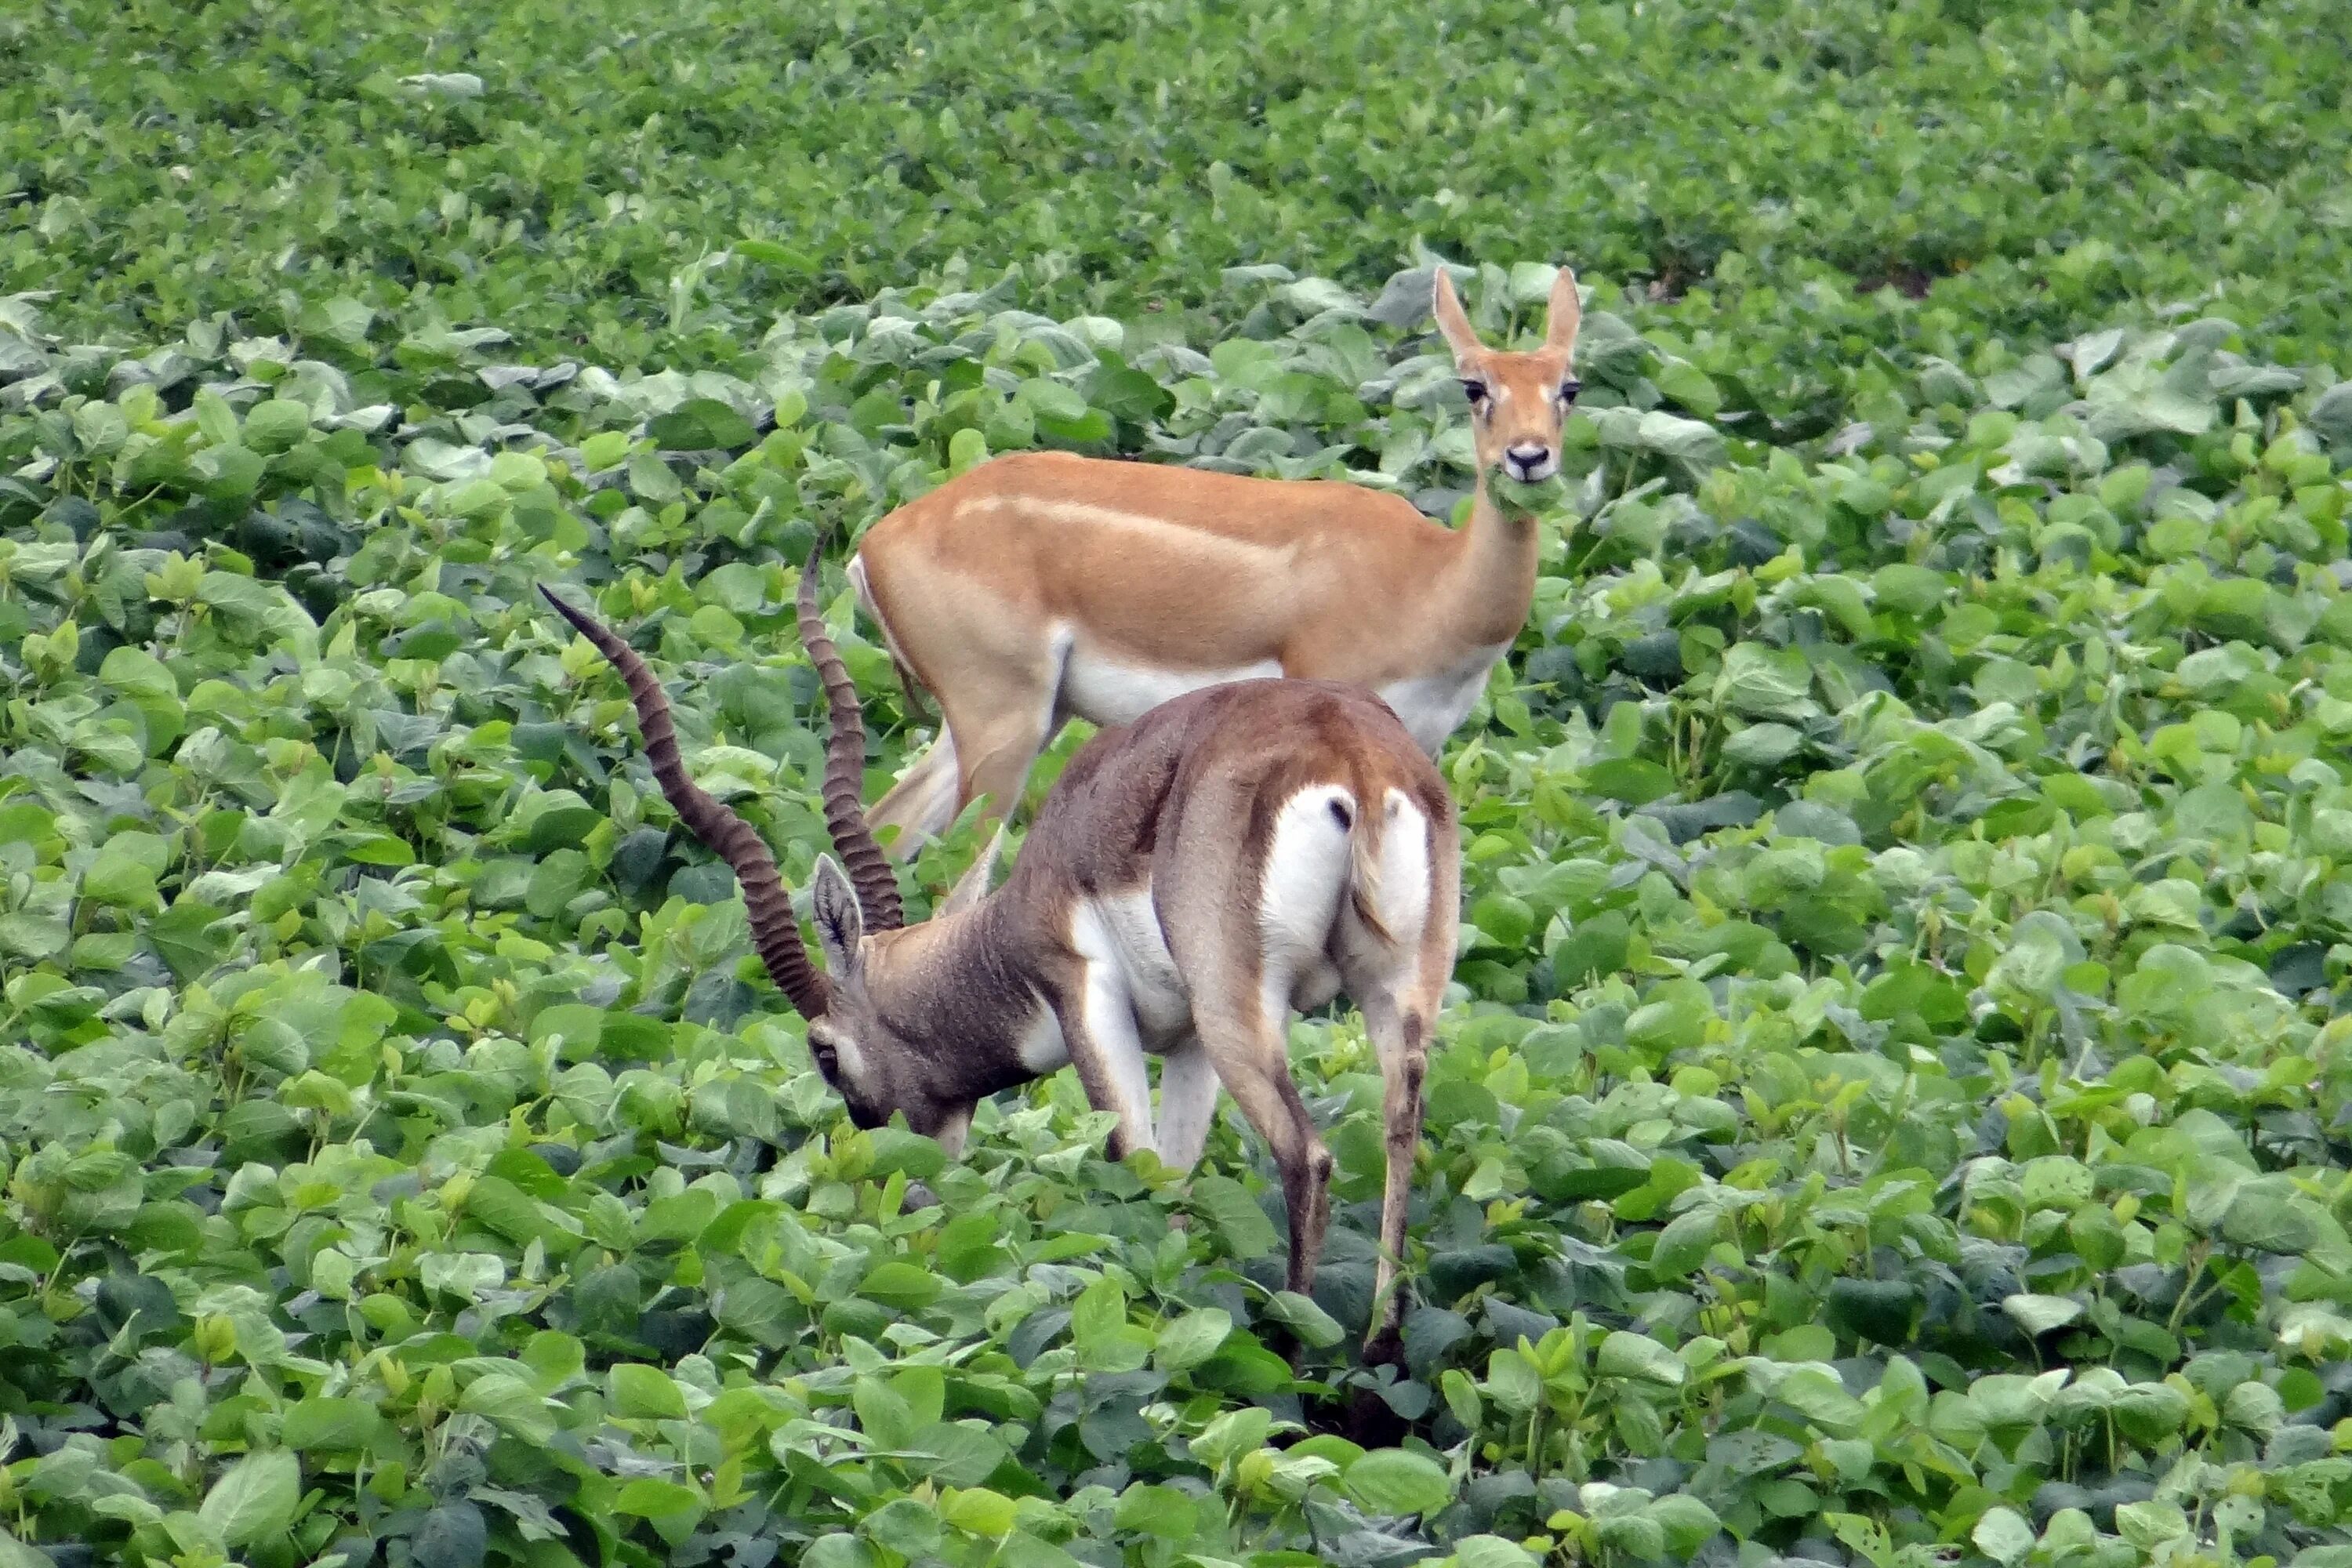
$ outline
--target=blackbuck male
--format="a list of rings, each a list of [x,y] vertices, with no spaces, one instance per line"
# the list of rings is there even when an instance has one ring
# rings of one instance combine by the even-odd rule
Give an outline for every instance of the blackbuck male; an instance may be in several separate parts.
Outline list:
[[[984,796],[983,820],[1013,810],[1034,758],[1072,715],[1102,725],[1129,724],[1166,699],[1217,683],[1277,676],[1339,679],[1372,689],[1395,710],[1420,748],[1433,757],[1472,707],[1528,616],[1538,564],[1538,521],[1495,504],[1486,470],[1535,483],[1557,472],[1563,424],[1580,385],[1570,373],[1580,311],[1573,273],[1561,268],[1550,293],[1547,339],[1532,352],[1497,352],[1480,343],[1442,268],[1433,286],[1436,323],[1453,353],[1471,411],[1478,483],[1468,524],[1458,531],[1426,519],[1405,499],[1344,481],[1270,480],[1177,466],[1045,453],[1013,454],[986,462],[878,521],[866,533],[848,570],[863,605],[880,626],[910,700],[926,689],[938,702],[942,724],[933,745],[868,814],[871,826],[898,830],[891,851],[904,856]]]
[[[846,869],[822,856],[811,893],[824,970],[814,966],[772,857],[752,826],[688,778],[661,685],[628,644],[589,615],[541,591],[625,679],[655,776],[679,817],[740,879],[757,949],[782,994],[805,1019],[811,1057],[862,1128],[903,1113],[908,1126],[959,1152],[980,1100],[1074,1064],[1092,1106],[1116,1114],[1112,1157],[1150,1147],[1168,1167],[1188,1171],[1202,1155],[1222,1081],[1279,1165],[1290,1229],[1289,1287],[1310,1289],[1328,1224],[1332,1161],[1291,1078],[1286,1047],[1290,1014],[1347,994],[1361,1010],[1383,1072],[1386,1174],[1370,1352],[1393,1355],[1409,1182],[1419,1141],[1427,1044],[1453,965],[1458,919],[1458,821],[1444,782],[1393,713],[1363,689],[1321,681],[1259,680],[1194,691],[1095,737],[1075,755],[1045,800],[1003,885],[988,892],[994,844],[926,923],[905,924],[894,879],[858,809],[864,742],[859,700],[817,609],[814,556],[798,594],[800,632],[827,694],[831,727],[821,802]],[[1146,1055],[1163,1062],[1155,1135]]]

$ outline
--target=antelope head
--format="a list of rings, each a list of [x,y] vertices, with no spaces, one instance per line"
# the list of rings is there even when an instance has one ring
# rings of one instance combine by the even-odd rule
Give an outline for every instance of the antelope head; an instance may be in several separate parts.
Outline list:
[[[1559,268],[1549,297],[1547,335],[1542,347],[1519,353],[1487,348],[1473,331],[1444,266],[1438,267],[1433,282],[1433,309],[1437,325],[1454,357],[1458,374],[1472,414],[1472,430],[1480,477],[1498,465],[1508,477],[1524,483],[1540,482],[1559,470],[1563,425],[1581,386],[1572,374],[1571,360],[1580,318],[1579,293],[1572,270]]]
[[[844,1100],[855,1125],[873,1129],[902,1110],[911,1130],[929,1136],[959,1125],[970,1103],[941,1102],[931,1094],[916,1045],[891,1019],[887,993],[893,948],[909,934],[894,875],[864,820],[861,797],[864,750],[862,715],[855,687],[823,622],[817,602],[818,563],[814,551],[802,576],[797,605],[800,633],[825,690],[831,725],[821,797],[829,836],[840,857],[820,856],[812,886],[814,911],[825,968],[814,967],[772,856],[751,824],[694,784],[683,768],[667,696],[642,658],[616,633],[542,585],[543,596],[620,671],[629,690],[654,775],[688,831],[731,866],[742,889],[755,946],[774,983],[806,1022],[808,1046],[815,1067]],[[984,885],[1001,837],[948,900],[950,908],[966,907]]]

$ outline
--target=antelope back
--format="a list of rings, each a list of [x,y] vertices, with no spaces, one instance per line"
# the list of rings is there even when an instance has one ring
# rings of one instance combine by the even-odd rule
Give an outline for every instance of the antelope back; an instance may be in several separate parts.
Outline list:
[[[1285,812],[1311,797],[1318,810],[1344,813],[1354,839],[1378,847],[1389,801],[1399,798],[1433,828],[1443,823],[1450,845],[1455,809],[1443,778],[1390,709],[1362,687],[1321,679],[1234,681],[1163,702],[1131,725],[1102,731],[1073,757],[1040,809],[1007,890],[1024,880],[1051,879],[1071,899],[1149,885],[1164,924],[1181,906],[1192,919],[1229,921],[1254,929],[1263,900],[1268,858]]]

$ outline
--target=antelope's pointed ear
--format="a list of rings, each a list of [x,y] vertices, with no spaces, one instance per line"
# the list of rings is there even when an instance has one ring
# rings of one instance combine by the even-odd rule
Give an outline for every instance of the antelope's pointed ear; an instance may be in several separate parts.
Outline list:
[[[829,973],[838,983],[853,978],[858,966],[864,930],[863,918],[854,889],[844,870],[830,855],[819,857],[812,886],[812,898],[819,941]]]
[[[1466,363],[1484,353],[1484,346],[1472,328],[1456,294],[1446,268],[1441,264],[1435,268],[1433,289],[1433,308],[1437,326],[1459,364]]]
[[[1558,272],[1549,296],[1547,342],[1548,349],[1571,355],[1580,322],[1580,302],[1576,278],[1571,268],[1562,266]]]

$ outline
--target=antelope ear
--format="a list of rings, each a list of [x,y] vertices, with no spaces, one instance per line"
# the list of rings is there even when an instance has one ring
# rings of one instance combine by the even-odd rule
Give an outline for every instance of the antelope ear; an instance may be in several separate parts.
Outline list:
[[[1558,271],[1549,297],[1547,347],[1560,353],[1572,355],[1580,322],[1580,303],[1577,282],[1572,268],[1563,266]]]
[[[812,898],[819,941],[830,975],[838,983],[853,980],[859,964],[865,921],[853,886],[837,862],[828,855],[819,857],[812,886]]]
[[[1447,268],[1442,264],[1435,268],[1433,289],[1433,308],[1437,326],[1459,364],[1466,364],[1484,353],[1484,347],[1471,326],[1455,292]]]

